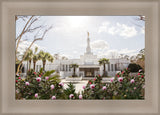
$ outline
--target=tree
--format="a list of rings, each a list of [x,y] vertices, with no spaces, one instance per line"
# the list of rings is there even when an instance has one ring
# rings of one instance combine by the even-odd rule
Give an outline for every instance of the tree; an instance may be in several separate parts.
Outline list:
[[[33,56],[33,51],[30,49],[29,49],[26,56],[25,57],[24,59],[25,52],[23,56],[24,60],[29,62],[29,69],[31,69],[31,63]]]
[[[35,50],[33,56],[33,68],[35,72],[35,67],[36,63],[39,59],[39,56],[36,54],[38,50],[38,47],[35,47]]]
[[[47,60],[51,62],[53,62],[54,59],[52,58],[54,57],[50,56],[52,55],[47,52],[45,52],[41,50],[38,54],[40,60],[41,58],[43,65],[43,69],[45,72],[45,65]]]
[[[38,21],[40,17],[34,16],[16,16],[15,19],[16,22],[21,19],[24,21],[25,21],[25,23],[23,27],[21,32],[16,36],[16,51],[15,51],[16,53],[17,54],[19,46],[20,42],[23,42],[24,40],[23,36],[26,34],[32,34],[29,39],[31,39],[28,41],[31,41],[30,45],[29,45],[24,54],[18,65],[16,70],[17,70],[16,74],[18,74],[23,61],[24,61],[30,49],[35,42],[39,40],[43,40],[43,39],[48,31],[52,28],[52,26],[48,27],[40,25],[39,26],[35,25],[37,26],[33,25]],[[18,57],[17,56],[16,54],[16,62],[17,61],[19,61]],[[26,40],[28,40],[27,38]],[[17,35],[17,32],[16,33]]]
[[[76,68],[80,67],[79,66],[78,64],[71,64],[70,67],[73,68],[73,73],[72,77],[76,77],[77,75],[75,73]]]
[[[137,72],[141,69],[143,68],[138,64],[134,63],[130,63],[128,66],[129,71],[132,72]]]
[[[144,71],[145,67],[145,49],[141,49],[137,55],[135,56],[131,56],[130,60],[131,60],[132,63],[135,63],[141,66]]]
[[[105,68],[107,67],[104,65],[109,64],[109,59],[103,58],[99,60],[99,64],[102,65],[103,65],[104,70],[103,71],[103,77],[107,76],[106,75]]]
[[[139,52],[138,56],[137,54],[137,59],[136,63],[140,65],[144,71],[145,67],[145,49],[141,49]]]

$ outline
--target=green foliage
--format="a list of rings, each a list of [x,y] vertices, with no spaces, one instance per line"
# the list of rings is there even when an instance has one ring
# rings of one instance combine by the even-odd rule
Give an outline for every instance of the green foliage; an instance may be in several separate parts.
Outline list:
[[[75,85],[74,87],[73,83],[69,82],[71,83],[67,84],[68,88],[65,89],[64,92],[66,96],[66,99],[69,99],[70,94],[73,94],[74,95],[74,99],[78,98],[77,97],[76,93],[75,92]]]
[[[79,67],[79,65],[77,64],[71,64],[70,67],[73,68],[73,73],[72,77],[77,77],[77,75],[75,73],[75,69]]]
[[[53,72],[54,74],[55,70],[53,70],[45,72],[46,73],[42,76],[50,76]]]
[[[116,75],[113,80],[113,77],[109,83],[106,83],[102,82],[102,76],[98,75],[93,80],[89,80],[86,86],[82,92],[76,93],[74,84],[70,82],[68,85],[68,88],[64,89],[62,84],[60,84],[60,80],[59,77],[61,77],[57,74],[54,74],[51,78],[43,76],[47,73],[48,75],[48,72],[44,73],[41,71],[37,73],[32,69],[27,72],[27,78],[25,79],[21,79],[18,74],[17,76],[16,74],[16,99],[50,99],[53,97],[51,96],[56,96],[56,99],[75,99],[79,99],[79,94],[82,94],[83,99],[91,99],[89,100],[96,99],[144,99],[145,89],[144,91],[145,81],[145,75],[143,71],[141,71],[137,74],[133,76],[134,75],[130,75],[130,72],[128,68],[127,68],[122,71],[116,74]],[[38,97],[34,97],[36,93],[38,93]],[[37,78],[41,78],[41,79],[38,83]],[[51,85],[54,85],[53,89],[51,89]],[[28,81],[29,85],[25,85]],[[71,98],[69,97],[72,95],[74,96]]]
[[[131,63],[128,65],[128,70],[129,68],[130,72],[137,72],[141,69],[143,68],[139,65],[135,63]]]
[[[102,83],[102,78],[101,76],[97,76],[93,79],[95,80],[89,80],[89,81],[86,87],[82,93],[83,97],[83,99],[144,99],[144,89],[145,81],[144,76],[145,76],[143,72],[139,73],[138,74],[134,76],[130,76],[129,74],[130,72],[127,67],[127,69],[125,69],[121,72],[116,74],[115,78],[109,83],[105,84],[106,83]],[[90,86],[94,85],[95,87],[93,88]],[[122,80],[122,81],[120,80],[121,78]],[[131,82],[132,80],[133,82],[133,83]]]
[[[50,81],[53,83],[57,83],[58,82],[59,84],[60,80],[59,77],[60,79],[60,75],[56,74],[54,75],[53,76],[49,78],[49,82]]]

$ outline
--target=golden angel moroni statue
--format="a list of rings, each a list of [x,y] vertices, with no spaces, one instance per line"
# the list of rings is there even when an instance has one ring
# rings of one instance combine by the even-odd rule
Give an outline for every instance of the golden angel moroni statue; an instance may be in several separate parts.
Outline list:
[[[88,36],[89,39],[89,32],[87,32]]]

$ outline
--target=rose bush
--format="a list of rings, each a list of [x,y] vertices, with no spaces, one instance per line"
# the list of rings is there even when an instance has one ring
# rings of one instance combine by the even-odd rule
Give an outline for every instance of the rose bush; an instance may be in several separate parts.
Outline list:
[[[60,99],[81,99],[79,100],[88,99],[144,99],[145,77],[145,76],[144,72],[140,70],[136,75],[131,75],[129,70],[127,68],[122,71],[118,73],[117,73],[115,77],[111,78],[109,83],[104,83],[102,80],[102,76],[98,75],[93,80],[89,80],[86,86],[83,86],[84,91],[77,93],[75,91],[75,87],[71,82],[68,84],[68,88],[64,89],[63,86],[64,85],[60,80],[58,74],[53,75],[55,76],[49,77],[54,71],[49,71],[45,72],[41,71],[37,73],[32,70],[28,71],[26,79],[22,79],[19,75],[16,75],[16,82],[15,80],[16,86],[16,99],[53,99],[51,100]]]
[[[131,72],[127,69],[129,68],[127,68],[122,71],[116,74],[115,78],[111,78],[110,83],[102,83],[102,77],[100,76],[95,76],[97,77],[93,79],[95,80],[90,80],[84,90],[82,94],[83,95],[83,99],[144,99],[144,91],[145,80],[143,71],[138,71],[140,72],[133,76],[132,77],[129,73]],[[94,88],[93,86],[94,83]]]

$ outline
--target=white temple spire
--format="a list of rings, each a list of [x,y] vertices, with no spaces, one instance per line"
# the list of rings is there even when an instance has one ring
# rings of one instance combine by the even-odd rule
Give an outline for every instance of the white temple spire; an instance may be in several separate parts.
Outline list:
[[[88,36],[87,40],[87,44],[86,53],[89,54],[91,53],[90,43],[89,32],[87,32]]]

